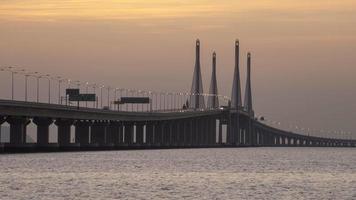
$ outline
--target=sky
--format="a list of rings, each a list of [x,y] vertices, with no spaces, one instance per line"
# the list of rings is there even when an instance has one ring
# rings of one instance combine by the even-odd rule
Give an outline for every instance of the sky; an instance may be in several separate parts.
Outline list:
[[[246,69],[246,55],[249,50],[252,54],[252,78],[254,109],[257,115],[263,115],[269,120],[318,130],[353,131],[356,138],[356,92],[355,88],[356,60],[356,0],[331,1],[327,0],[257,0],[244,1],[240,0],[198,0],[194,1],[162,0],[70,0],[0,0],[0,66],[16,66],[32,72],[36,71],[46,74],[118,87],[162,91],[189,91],[191,82],[194,64],[195,41],[198,37],[201,42],[201,59],[204,90],[208,92],[211,69],[211,55],[214,50],[217,54],[217,70],[219,94],[231,96],[232,79],[234,64],[234,41],[239,38],[241,46],[241,79],[244,91]],[[0,71],[0,98],[9,98],[10,75]],[[15,76],[15,96],[19,99],[23,98],[23,77]],[[34,80],[30,80],[30,90],[34,91]],[[41,98],[45,100],[45,91],[41,90]]]

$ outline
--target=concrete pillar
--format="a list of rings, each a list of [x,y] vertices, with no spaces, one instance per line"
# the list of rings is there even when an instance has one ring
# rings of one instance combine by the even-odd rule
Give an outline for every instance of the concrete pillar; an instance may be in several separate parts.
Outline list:
[[[172,131],[172,123],[169,121],[167,121],[167,122],[163,124],[163,145],[165,146],[169,146],[170,144],[171,137]]]
[[[163,137],[164,127],[163,123],[165,122],[162,121],[160,121],[156,123],[155,126],[154,138],[155,142],[154,142],[156,146],[161,146],[163,143]]]
[[[209,123],[208,121],[209,129],[209,145],[215,145],[216,143],[216,118],[212,117],[210,118],[209,119]]]
[[[193,137],[192,139],[193,133],[193,119],[187,119],[186,124],[185,134],[184,139],[184,146],[190,146],[192,145]]]
[[[28,118],[24,117],[9,117],[8,116],[7,121],[10,125],[10,144],[14,144],[18,145],[25,144],[26,142],[26,127],[30,122],[30,120]]]
[[[222,144],[223,143],[222,138],[222,120],[220,117],[219,121],[219,125],[218,140],[218,144]]]
[[[1,126],[6,120],[7,119],[3,116],[0,116],[0,145],[1,143]]]
[[[144,123],[137,123],[135,124],[136,128],[136,144],[143,146],[142,145],[144,144],[144,135],[143,137],[144,131]]]
[[[191,135],[191,146],[197,146],[198,129],[197,120],[193,118],[191,121],[192,130]]]
[[[125,122],[124,125],[125,129],[124,138],[124,143],[127,145],[132,145],[133,143],[134,138],[133,136],[134,132],[133,123],[129,122]]]
[[[241,144],[246,145],[247,144],[246,137],[246,127],[244,126],[242,126],[241,133],[241,137],[240,141],[241,139]]]
[[[70,139],[71,133],[71,125],[73,124],[73,120],[65,119],[57,119],[55,122],[56,127],[57,125],[58,131],[58,142],[59,146],[66,146],[70,145],[71,137]]]
[[[181,127],[180,130],[181,132],[179,136],[180,136],[179,142],[179,146],[181,147],[185,147],[186,143],[187,127],[187,120],[182,120],[180,126]]]
[[[170,125],[171,127],[170,131],[171,133],[170,142],[170,146],[175,146],[177,145],[178,131],[178,120],[173,120]]]
[[[107,127],[107,143],[112,144],[115,146],[117,146],[121,144],[122,138],[120,130],[121,126],[121,123],[116,121],[110,121],[110,122]]]
[[[147,122],[146,125],[146,143],[147,145],[151,145],[154,144],[154,128],[155,128],[153,123],[151,122]]]
[[[200,137],[200,143],[199,141],[200,146],[204,146],[206,145],[207,133],[207,128],[206,119],[205,117],[201,117],[199,120],[199,124],[200,130],[199,129]]]
[[[250,146],[251,144],[251,121],[249,118],[246,122],[245,129],[245,145],[246,145]]]
[[[185,124],[184,120],[179,120],[177,124],[177,130],[176,145],[179,147],[183,147],[184,145],[184,140],[185,128]]]
[[[280,146],[280,142],[281,144],[280,140],[280,136],[278,135],[276,135],[276,146]]]
[[[95,121],[91,126],[91,143],[94,144],[98,144],[102,146],[105,145],[109,144],[107,139],[107,128],[109,123],[105,121]]]
[[[89,131],[91,123],[90,121],[83,121],[79,120],[74,123],[75,129],[75,142],[80,144],[82,146],[88,145],[89,143]]]
[[[232,114],[228,114],[227,121],[226,140],[226,144],[230,144],[229,145],[233,143],[234,139],[234,132],[233,127],[234,129],[234,124],[232,122]]]
[[[43,118],[35,117],[33,120],[37,127],[37,144],[41,146],[44,145],[48,145],[49,143],[49,127],[53,122],[54,121],[50,118]]]

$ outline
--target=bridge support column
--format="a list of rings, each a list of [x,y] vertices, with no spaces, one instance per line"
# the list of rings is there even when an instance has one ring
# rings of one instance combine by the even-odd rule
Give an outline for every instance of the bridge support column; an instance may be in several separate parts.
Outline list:
[[[155,142],[154,142],[156,146],[162,146],[163,142],[164,125],[164,122],[160,121],[155,124],[155,128],[154,137]]]
[[[281,144],[280,140],[280,136],[278,135],[276,135],[276,146],[280,146],[280,142]]]
[[[112,121],[108,124],[107,129],[107,143],[112,144],[115,146],[119,146],[121,144],[120,141],[121,136],[120,127],[121,127],[120,122],[114,121]]]
[[[146,125],[146,139],[145,143],[148,145],[150,145],[154,144],[154,128],[155,128],[152,122],[147,122]]]
[[[0,145],[2,143],[1,140],[1,126],[6,120],[7,119],[3,116],[0,116]]]
[[[71,127],[73,123],[73,120],[65,119],[57,119],[55,122],[56,127],[57,125],[58,139],[58,143],[60,147],[65,147],[70,145],[71,139]]]
[[[188,119],[186,122],[186,126],[184,140],[184,146],[188,147],[191,146],[192,146],[193,138],[192,139],[193,133],[193,119]]]
[[[184,142],[185,130],[186,132],[185,127],[185,121],[183,120],[179,120],[179,122],[177,128],[177,139],[176,143],[178,147],[184,147]]]
[[[8,117],[7,121],[10,125],[10,144],[21,145],[26,143],[26,127],[30,122],[31,121],[27,118],[23,117]]]
[[[91,126],[91,139],[92,139],[91,143],[93,144],[97,144],[100,146],[108,146],[109,144],[108,140],[107,133],[108,122],[102,121],[95,121]],[[112,145],[111,143],[110,145]]]
[[[53,122],[54,121],[50,118],[39,118],[37,117],[33,119],[33,122],[36,124],[37,128],[37,144],[40,146],[45,146],[49,144],[49,127]]]
[[[176,147],[178,143],[177,143],[179,131],[178,128],[179,130],[179,124],[178,120],[174,120],[174,122],[173,120],[170,126],[171,126],[171,136],[170,140],[171,138],[170,146],[175,147]]]
[[[143,138],[144,130],[144,124],[142,123],[137,123],[135,124],[136,128],[136,144],[140,145],[141,146],[143,145],[144,141],[144,136]]]
[[[133,135],[133,124],[130,122],[125,122],[124,125],[124,131],[125,129],[124,136],[124,142],[125,144],[130,146],[131,144],[132,146],[134,138]]]
[[[216,144],[216,119],[212,117],[212,118],[209,119],[209,145],[211,146],[215,146]]]
[[[75,129],[75,142],[80,144],[80,146],[84,146],[89,145],[89,131],[91,123],[90,121],[81,121],[79,120],[74,123]]]
[[[219,145],[223,144],[222,137],[222,120],[220,117],[219,121],[219,125],[217,126],[219,126],[218,139],[218,144],[221,144]]]
[[[167,147],[170,145],[171,138],[172,132],[172,122],[168,121],[167,122],[162,125],[164,125],[163,128],[163,145]]]

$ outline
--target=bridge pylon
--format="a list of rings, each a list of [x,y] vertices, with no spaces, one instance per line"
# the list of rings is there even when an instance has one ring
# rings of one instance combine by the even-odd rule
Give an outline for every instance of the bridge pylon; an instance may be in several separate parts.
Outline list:
[[[239,65],[240,59],[239,61],[240,45],[239,40],[235,40],[235,64],[234,71],[232,88],[231,101],[231,107],[232,111],[236,111],[230,114],[229,121],[229,127],[227,139],[228,143],[231,144],[236,145],[240,143],[240,133],[241,135],[240,124],[239,111],[242,107],[241,88],[240,74]]]
[[[194,71],[192,84],[191,89],[191,94],[189,104],[189,108],[197,109],[201,109],[205,108],[205,102],[203,94],[203,85],[201,73],[200,60],[200,42],[198,38],[196,41],[196,53],[195,66]]]
[[[219,107],[219,100],[217,95],[218,95],[217,81],[216,76],[216,54],[217,53],[213,52],[212,59],[212,71],[210,87],[208,99],[207,106],[208,108],[215,109]]]
[[[249,115],[247,127],[247,133],[246,131],[247,137],[247,142],[251,145],[256,145],[257,140],[257,136],[255,131],[253,129],[253,125],[252,125],[254,118],[254,114],[252,100],[251,78],[251,54],[252,53],[248,52],[247,57],[247,70],[246,87],[245,92],[244,109],[248,114]]]

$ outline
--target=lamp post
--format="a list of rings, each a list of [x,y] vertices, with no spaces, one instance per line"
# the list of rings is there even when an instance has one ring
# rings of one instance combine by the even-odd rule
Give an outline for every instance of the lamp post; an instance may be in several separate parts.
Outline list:
[[[60,76],[57,76],[56,78],[58,81],[58,104],[61,104],[61,84],[62,80]]]
[[[33,74],[31,73],[26,73],[24,74],[25,78],[25,100],[27,103],[28,99],[28,78]],[[35,73],[37,73],[36,71]]]
[[[36,89],[37,88],[36,92],[37,94],[37,98],[36,96],[37,102],[38,104],[39,100],[39,91],[40,87],[39,89],[40,85],[40,83],[39,85],[40,81],[41,75],[37,75],[39,76],[36,76],[36,84],[37,82],[36,86],[37,85]]]
[[[102,89],[106,86],[103,85],[101,86],[100,87],[100,103],[102,109],[103,107],[103,94]]]
[[[88,94],[88,88],[89,82],[86,82],[86,94]],[[86,109],[88,106],[88,101],[86,101],[85,103]]]
[[[107,98],[108,108],[110,109],[111,108],[110,101],[110,91],[111,87],[109,85],[107,88]]]
[[[42,77],[47,78],[48,82],[48,104],[50,104],[51,94],[51,79],[49,78],[51,78],[49,74],[47,74]]]
[[[96,98],[94,102],[93,103],[93,108],[98,108],[98,99],[96,95],[96,91],[97,85],[95,84],[92,85],[93,91],[94,95],[95,93],[95,98]]]

